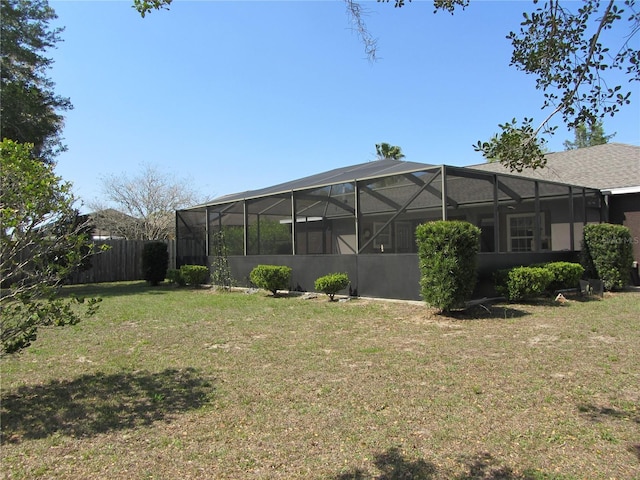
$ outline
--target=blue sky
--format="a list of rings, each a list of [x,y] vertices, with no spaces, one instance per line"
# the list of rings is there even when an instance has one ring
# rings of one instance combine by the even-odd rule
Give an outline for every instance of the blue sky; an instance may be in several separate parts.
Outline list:
[[[523,11],[531,9],[531,1],[474,1],[465,12],[433,14],[433,3],[416,1],[401,9],[365,0],[367,26],[378,41],[378,62],[368,62],[359,38],[351,29],[343,1],[175,1],[170,11],[156,11],[142,19],[128,1],[51,1],[65,40],[49,54],[56,60],[50,75],[59,94],[70,97],[75,109],[67,113],[64,137],[69,150],[58,157],[57,173],[74,184],[75,193],[86,203],[101,196],[100,177],[113,174],[135,176],[146,163],[177,178],[186,179],[203,199],[267,186],[339,167],[374,160],[376,143],[387,142],[402,147],[407,160],[433,164],[470,165],[485,161],[471,146],[497,132],[499,123],[526,116],[542,121],[542,92],[535,90],[535,79],[509,66],[511,48],[505,34],[518,27]],[[613,141],[640,145],[640,89],[636,81],[632,96],[635,102],[614,118],[605,118],[605,133],[617,133]],[[561,126],[549,146],[552,151],[563,150],[562,142],[574,136]]]

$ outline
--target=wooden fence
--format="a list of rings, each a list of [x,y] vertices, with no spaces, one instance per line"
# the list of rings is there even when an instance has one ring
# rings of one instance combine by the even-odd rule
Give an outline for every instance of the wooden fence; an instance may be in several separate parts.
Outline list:
[[[103,240],[95,242],[95,249],[99,252],[91,257],[91,269],[75,273],[70,280],[71,284],[122,281],[143,280],[142,263],[142,254],[144,245],[150,241],[136,240]],[[170,239],[167,243],[169,255],[169,268],[175,268],[175,241]],[[100,251],[101,244],[110,247],[105,251]]]

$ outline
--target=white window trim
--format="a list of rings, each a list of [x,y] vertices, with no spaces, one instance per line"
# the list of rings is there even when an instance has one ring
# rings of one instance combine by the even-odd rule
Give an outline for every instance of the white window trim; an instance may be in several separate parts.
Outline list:
[[[535,212],[530,212],[526,213],[506,214],[507,226],[507,242],[508,252],[512,252],[512,239],[521,238],[532,238],[532,243],[535,242],[535,233],[533,237],[513,236],[511,230],[511,219],[516,218],[521,218],[525,217],[534,218],[534,226],[535,224]],[[545,221],[544,212],[540,212],[540,238],[541,240],[546,237],[545,228]],[[535,251],[534,249],[526,251]]]

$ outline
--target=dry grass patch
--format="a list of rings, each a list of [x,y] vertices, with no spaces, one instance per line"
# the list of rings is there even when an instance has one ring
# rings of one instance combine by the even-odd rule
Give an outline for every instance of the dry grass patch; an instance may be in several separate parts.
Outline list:
[[[450,317],[439,316],[422,305],[361,300],[329,303],[323,298],[308,300],[161,287],[152,288],[136,283],[89,286],[84,289],[104,296],[99,315],[70,328],[43,330],[38,341],[24,353],[2,360],[2,478],[129,479],[201,478],[444,479],[630,479],[640,477],[640,364],[640,293],[623,293],[588,302],[571,301],[564,305],[502,305]]]

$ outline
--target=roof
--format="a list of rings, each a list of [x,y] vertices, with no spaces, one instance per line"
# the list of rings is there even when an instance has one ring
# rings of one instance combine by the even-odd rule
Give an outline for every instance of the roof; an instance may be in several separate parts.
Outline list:
[[[602,145],[548,154],[546,167],[533,170],[527,168],[521,172],[512,172],[500,163],[486,163],[464,167],[454,167],[463,170],[473,170],[576,186],[593,188],[613,193],[637,193],[640,189],[640,147],[621,143],[608,143]],[[333,185],[402,174],[433,170],[437,165],[389,159],[383,159],[339,168],[264,188],[225,195],[188,209],[198,209],[209,205],[231,203],[246,199],[263,197],[303,190],[309,190]]]
[[[640,146],[618,143],[607,143],[602,145],[546,154],[547,163],[545,167],[532,170],[527,168],[515,175],[541,180],[551,181],[596,188],[602,190],[613,190],[625,187],[640,187]],[[469,166],[470,168],[498,173],[511,173],[508,168],[496,162]]]
[[[232,202],[248,198],[260,197],[299,190],[303,190],[322,187],[335,184],[352,182],[359,180],[419,171],[429,168],[434,168],[434,165],[390,159],[383,159],[340,168],[290,181],[273,186],[260,189],[231,194],[216,198],[206,203],[208,204]]]

